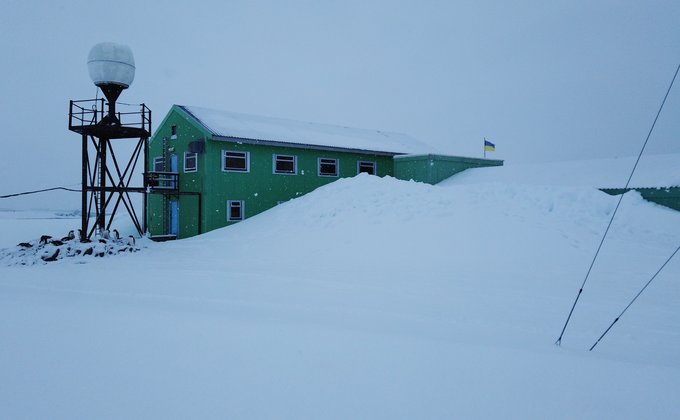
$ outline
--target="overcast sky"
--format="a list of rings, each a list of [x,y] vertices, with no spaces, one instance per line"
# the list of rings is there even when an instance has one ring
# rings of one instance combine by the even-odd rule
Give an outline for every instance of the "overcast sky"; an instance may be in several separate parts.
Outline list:
[[[3,58],[0,81],[1,162],[0,195],[33,188],[79,184],[80,137],[67,129],[68,100],[93,98],[96,91],[87,74],[86,56],[96,42],[109,41],[128,44],[134,52],[137,69],[135,83],[119,98],[123,102],[148,104],[158,125],[173,103],[309,121],[405,132],[447,154],[481,157],[484,136],[495,143],[498,151],[489,157],[504,159],[507,164],[636,155],[680,59],[680,0],[622,1],[618,0],[518,1],[492,0],[456,1],[180,1],[57,1],[3,0],[0,4],[0,53]],[[680,152],[680,83],[672,93],[649,146],[649,153]],[[79,208],[78,194],[61,193],[39,198],[62,208]],[[36,202],[2,200],[0,209]]]

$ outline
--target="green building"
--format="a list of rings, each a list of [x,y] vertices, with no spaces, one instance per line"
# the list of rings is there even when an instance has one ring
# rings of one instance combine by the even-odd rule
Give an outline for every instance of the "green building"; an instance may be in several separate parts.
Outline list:
[[[343,177],[351,177],[363,172],[380,176],[392,176],[434,184],[462,170],[473,167],[503,165],[501,160],[465,158],[432,154],[429,147],[404,134],[255,116],[187,106],[174,105],[156,131],[149,143],[146,179],[149,194],[147,202],[147,228],[151,237],[159,240],[189,237],[238,222]]]

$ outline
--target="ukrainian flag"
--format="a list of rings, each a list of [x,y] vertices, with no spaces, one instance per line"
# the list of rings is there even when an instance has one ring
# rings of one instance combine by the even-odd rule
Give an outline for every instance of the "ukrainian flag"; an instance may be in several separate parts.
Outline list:
[[[494,144],[489,141],[485,139],[484,142],[484,151],[496,152],[495,151],[495,144]]]

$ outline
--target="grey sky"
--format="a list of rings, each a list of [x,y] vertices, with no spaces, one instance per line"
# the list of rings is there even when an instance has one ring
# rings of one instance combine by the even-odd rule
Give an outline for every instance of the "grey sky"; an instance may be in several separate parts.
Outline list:
[[[515,163],[632,155],[638,151],[680,57],[680,2],[674,1],[396,1],[177,1],[3,1],[0,5],[0,53],[4,57],[0,89],[1,153],[0,194],[79,182],[79,137],[67,130],[68,100],[95,97],[95,89],[88,77],[85,61],[91,45],[106,40],[130,45],[138,67],[135,82],[120,98],[121,102],[146,103],[153,111],[156,125],[174,103],[310,121],[405,132],[449,154],[481,157],[483,136],[496,143],[498,152],[491,156]],[[680,152],[680,85],[672,93],[649,147],[649,153]],[[78,208],[78,196],[61,193],[19,203],[44,206],[46,199],[63,208]],[[0,208],[14,206],[3,199]]]

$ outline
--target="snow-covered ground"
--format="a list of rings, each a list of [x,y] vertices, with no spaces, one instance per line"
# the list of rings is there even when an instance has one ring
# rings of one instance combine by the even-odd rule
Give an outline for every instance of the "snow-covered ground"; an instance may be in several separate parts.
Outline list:
[[[0,418],[292,418],[385,418],[568,418],[680,418],[680,261],[674,259],[592,353],[587,349],[680,242],[680,213],[644,201],[635,192],[627,194],[560,348],[554,344],[617,199],[588,186],[520,182],[537,168],[492,168],[499,175],[487,181],[484,170],[465,172],[438,186],[363,175],[341,180],[233,226],[187,240],[150,245],[144,251],[115,258],[57,262],[33,267],[0,267]],[[15,236],[25,228],[22,220],[2,227]],[[76,226],[72,219],[55,236]]]
[[[625,184],[636,161],[636,157],[620,157],[616,158],[603,159],[515,165],[510,164],[506,166],[466,170],[445,183],[467,184],[490,183],[498,182],[537,185],[564,186],[590,186],[600,188],[622,188]],[[662,155],[643,155],[638,164],[630,183],[630,187],[667,187],[680,186],[680,154],[666,154]]]
[[[10,247],[33,238],[38,238],[42,235],[51,232],[55,237],[58,235],[65,236],[69,230],[80,225],[80,217],[79,213],[72,211],[27,210],[24,211],[4,209],[0,211],[0,248]]]

